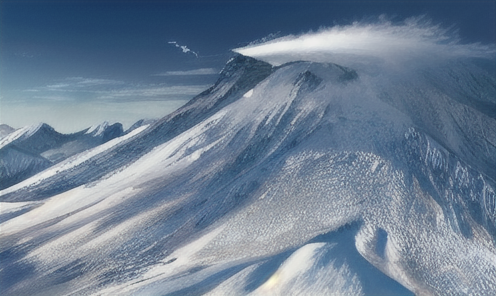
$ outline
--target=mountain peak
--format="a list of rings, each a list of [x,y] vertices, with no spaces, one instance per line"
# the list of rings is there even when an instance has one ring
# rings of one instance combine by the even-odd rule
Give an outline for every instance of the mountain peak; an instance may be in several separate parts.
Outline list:
[[[219,80],[222,80],[223,78],[230,77],[235,73],[241,69],[249,70],[253,70],[259,67],[264,68],[272,68],[271,65],[263,61],[247,56],[240,54],[235,54],[235,56],[228,61],[225,66],[220,73],[220,77]]]
[[[39,131],[53,133],[58,133],[51,126],[45,123],[40,123],[28,126],[12,131],[0,140],[0,149],[11,143],[25,140],[31,137],[39,132]]]
[[[104,121],[104,122],[92,126],[88,128],[85,134],[90,134],[94,136],[98,136],[102,134],[108,127],[109,126],[109,122],[108,121]]]
[[[15,131],[15,129],[10,126],[6,124],[0,124],[0,138],[2,138]]]

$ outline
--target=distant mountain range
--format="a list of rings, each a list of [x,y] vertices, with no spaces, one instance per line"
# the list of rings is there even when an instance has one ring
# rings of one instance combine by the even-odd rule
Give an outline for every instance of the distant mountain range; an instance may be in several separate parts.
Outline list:
[[[140,126],[144,121],[140,120],[131,127],[128,131],[124,132],[122,124],[118,123],[111,124],[107,121],[76,133],[68,134],[62,134],[56,131],[50,126],[43,123],[36,125],[24,127],[16,130],[8,125],[2,124],[0,127],[0,189],[4,189],[30,177],[43,170],[72,156],[105,143],[115,138],[119,137]]]

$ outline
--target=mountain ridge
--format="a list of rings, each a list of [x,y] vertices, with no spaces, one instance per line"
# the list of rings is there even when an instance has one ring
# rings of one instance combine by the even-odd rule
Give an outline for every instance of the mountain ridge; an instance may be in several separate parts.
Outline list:
[[[482,145],[495,137],[484,132],[496,128],[495,120],[476,109],[460,103],[430,81],[433,74],[449,86],[457,82],[456,76],[439,73],[435,67],[393,73],[394,79],[329,63],[295,62],[277,67],[244,56],[235,56],[215,85],[172,114],[111,141],[82,158],[75,157],[51,168],[52,175],[45,177],[41,174],[0,192],[1,201],[21,202],[17,217],[14,212],[2,225],[0,252],[9,260],[1,262],[0,278],[5,294],[69,293],[108,294],[248,294],[257,295],[298,293],[385,294],[492,294],[496,289],[496,201],[491,168],[493,148]],[[490,75],[477,67],[466,67],[461,63],[445,63],[455,73],[467,72],[485,77]],[[494,87],[489,77],[481,88],[490,94]],[[478,82],[463,75],[466,87]],[[37,207],[24,213],[26,204]],[[18,276],[10,276],[6,270],[14,270]]]
[[[90,128],[71,134],[61,134],[48,124],[44,123],[25,127],[11,132],[0,140],[0,152],[2,155],[0,179],[0,189],[4,189],[20,182],[36,174],[69,157],[123,135],[122,125],[118,123],[111,125],[107,122],[97,126],[97,131],[88,133]]]

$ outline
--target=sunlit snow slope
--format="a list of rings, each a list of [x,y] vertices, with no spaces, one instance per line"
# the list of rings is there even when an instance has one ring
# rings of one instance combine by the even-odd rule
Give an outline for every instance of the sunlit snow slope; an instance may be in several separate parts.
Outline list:
[[[485,49],[470,45],[462,53],[436,57],[416,54],[417,63],[405,58],[387,62],[384,56],[342,67],[337,59],[312,61],[311,49],[303,54],[285,53],[281,66],[238,54],[228,62],[218,82],[178,111],[149,126],[143,126],[122,137],[108,142],[101,150],[89,150],[0,192],[0,288],[3,295],[247,295],[411,295],[491,295],[496,293],[496,205],[494,192],[496,175],[496,85],[494,56],[481,54]],[[438,41],[428,40],[434,48]]]

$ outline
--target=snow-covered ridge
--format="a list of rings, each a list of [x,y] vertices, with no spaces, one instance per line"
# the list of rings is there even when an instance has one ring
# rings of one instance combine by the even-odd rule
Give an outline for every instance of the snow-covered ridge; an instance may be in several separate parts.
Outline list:
[[[27,138],[35,134],[40,128],[45,127],[50,129],[53,130],[53,128],[52,128],[47,125],[43,123],[33,125],[24,127],[16,130],[9,134],[5,137],[1,139],[0,140],[0,149],[17,140]]]
[[[71,134],[61,134],[54,130],[51,126],[42,123],[37,125],[29,126],[11,132],[0,140],[0,155],[2,159],[0,163],[0,189],[4,189],[17,183],[71,156],[92,148],[120,136],[124,134],[121,123],[116,123],[111,125],[107,121],[92,127],[89,132],[83,131]]]
[[[1,139],[11,133],[15,131],[15,129],[5,124],[0,124],[0,139]]]
[[[101,153],[130,138],[138,134],[147,128],[150,125],[144,125],[137,128],[125,135],[114,139],[109,141],[94,148],[88,150],[69,158],[54,166],[26,180],[8,188],[4,190],[0,190],[0,196],[17,190],[24,187],[31,186],[35,185],[52,176],[59,173],[63,173],[64,171],[69,170],[82,163]]]
[[[101,135],[110,124],[108,121],[104,121],[103,123],[91,126],[85,133],[86,134],[94,134],[92,135],[97,136]]]

